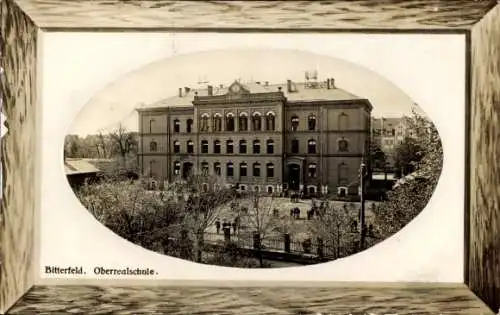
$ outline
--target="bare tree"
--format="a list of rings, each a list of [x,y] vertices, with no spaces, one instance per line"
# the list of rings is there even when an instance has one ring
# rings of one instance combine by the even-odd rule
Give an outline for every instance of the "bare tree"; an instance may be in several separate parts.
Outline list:
[[[312,226],[315,234],[324,240],[330,253],[338,257],[348,254],[354,254],[348,249],[354,248],[353,244],[354,238],[353,232],[351,228],[353,220],[353,216],[349,211],[349,206],[345,204],[341,206],[336,206],[332,203],[323,203],[323,208],[319,210],[312,221]]]
[[[150,192],[146,190],[140,181],[120,180],[111,177],[105,179],[98,183],[84,184],[76,193],[81,202],[96,219],[121,237],[151,250],[162,251],[166,254],[176,254],[177,250],[172,252],[168,242],[171,236],[177,238],[182,224],[183,214],[177,203],[156,192]]]
[[[262,255],[262,247],[261,243],[271,231],[275,228],[276,224],[275,223],[276,219],[273,215],[273,211],[275,208],[275,202],[274,197],[262,197],[259,192],[252,192],[245,195],[251,199],[251,206],[246,214],[243,218],[245,226],[247,226],[254,235],[254,242],[257,242],[257,250],[260,267],[264,266]]]
[[[215,223],[222,210],[223,206],[227,205],[230,201],[234,199],[234,191],[224,186],[220,177],[216,176],[208,176],[196,173],[188,177],[186,181],[177,185],[175,189],[183,197],[180,201],[185,215],[183,224],[185,228],[195,238],[195,255],[194,260],[201,263],[203,258],[204,237],[206,230]]]

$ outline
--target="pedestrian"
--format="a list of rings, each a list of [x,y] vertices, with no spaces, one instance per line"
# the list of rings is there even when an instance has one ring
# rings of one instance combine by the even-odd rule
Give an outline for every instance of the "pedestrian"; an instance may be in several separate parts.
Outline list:
[[[219,234],[221,226],[221,223],[219,219],[216,219],[215,224],[216,229],[216,233]]]
[[[235,234],[236,234],[237,224],[236,219],[232,222],[233,232]]]
[[[236,215],[235,221],[234,219],[236,225],[236,229],[239,230],[240,228],[241,220],[239,214],[237,217]]]

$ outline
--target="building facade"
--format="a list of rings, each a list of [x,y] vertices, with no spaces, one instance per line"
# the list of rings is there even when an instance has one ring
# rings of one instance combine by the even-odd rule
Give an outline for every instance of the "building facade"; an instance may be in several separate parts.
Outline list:
[[[396,147],[402,143],[406,137],[412,136],[408,129],[407,117],[373,117],[371,124],[372,131],[371,132],[371,141],[380,147],[380,149],[386,154],[388,166],[386,167],[394,167],[394,156]]]
[[[360,166],[369,149],[371,114],[372,107],[370,102],[336,87],[333,78],[322,82],[309,80],[304,83],[295,83],[289,80],[284,84],[273,84],[257,82],[246,84],[236,81],[228,86],[209,86],[201,89],[179,88],[177,96],[163,100],[155,104],[138,109],[140,136],[139,162],[143,175],[150,176],[160,181],[171,182],[187,176],[192,172],[220,175],[228,185],[239,184],[239,188],[279,193],[285,189],[315,194],[336,192],[356,194],[358,190]]]

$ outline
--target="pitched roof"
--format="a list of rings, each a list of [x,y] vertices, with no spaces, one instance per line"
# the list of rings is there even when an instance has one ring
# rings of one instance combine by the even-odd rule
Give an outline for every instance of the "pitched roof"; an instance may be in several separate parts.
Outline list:
[[[253,83],[240,83],[242,87],[252,93],[278,92],[280,87],[283,93],[289,102],[299,101],[338,100],[358,100],[362,98],[340,88],[334,88],[328,89],[325,82],[318,82],[318,86],[314,88],[307,88],[304,82],[298,83],[292,82],[292,92],[288,92],[287,83],[281,84],[268,84],[255,82]],[[193,89],[191,88],[188,89],[182,88],[182,96],[178,95],[166,98],[152,104],[146,105],[140,108],[173,107],[191,106],[196,92],[198,96],[208,96],[208,88]],[[228,93],[229,86],[220,86],[213,86],[212,96],[223,95]]]
[[[99,170],[93,163],[90,162],[97,160],[95,159],[81,159],[67,158],[64,162],[65,171],[66,175],[87,174],[100,172],[100,168]]]

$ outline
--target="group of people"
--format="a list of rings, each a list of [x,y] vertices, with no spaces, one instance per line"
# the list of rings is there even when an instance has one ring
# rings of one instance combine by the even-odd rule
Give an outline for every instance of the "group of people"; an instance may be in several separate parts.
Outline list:
[[[219,218],[216,219],[215,224],[216,229],[216,233],[219,234],[222,229],[223,232],[226,228],[227,229],[231,230],[231,228],[233,229],[233,233],[236,233],[240,227],[240,218],[238,215],[232,222],[228,222],[228,220],[224,219],[223,218],[222,224]]]

